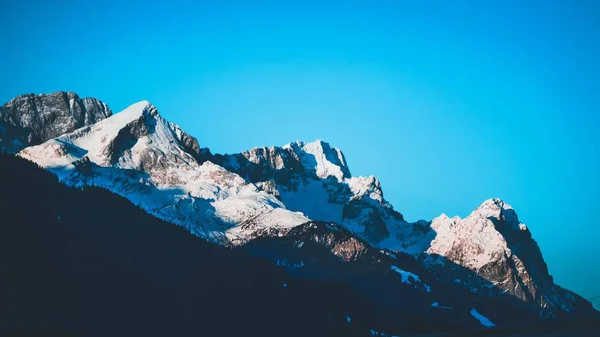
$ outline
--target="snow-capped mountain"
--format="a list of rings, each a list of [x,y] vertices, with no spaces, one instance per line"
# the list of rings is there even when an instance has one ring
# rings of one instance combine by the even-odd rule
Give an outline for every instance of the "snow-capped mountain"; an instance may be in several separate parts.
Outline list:
[[[36,95],[31,94],[19,96],[0,107],[0,148],[10,153],[15,153],[28,146],[36,145],[63,134],[84,126],[93,124],[113,114],[106,104],[94,98],[80,98],[77,94],[70,92],[55,92],[57,93]]]
[[[273,195],[262,191],[255,185],[209,161],[199,162],[196,158],[202,153],[196,141],[174,124],[167,122],[149,102],[143,101],[132,105],[121,112],[90,126],[84,127],[50,140],[40,145],[26,148],[18,154],[51,170],[69,185],[77,186],[86,184],[104,187],[129,199],[159,218],[184,226],[194,234],[222,244],[242,242],[254,232],[266,227],[270,229],[291,228],[309,220],[303,214],[287,210],[282,202]],[[248,226],[251,221],[256,226]]]
[[[184,227],[194,234],[219,244],[236,246],[244,245],[273,252],[269,257],[290,269],[303,268],[304,260],[281,262],[299,257],[288,250],[311,240],[319,245],[316,249],[331,253],[347,263],[356,263],[355,259],[347,259],[347,254],[363,254],[365,245],[378,253],[367,263],[361,260],[361,270],[379,269],[384,256],[411,256],[400,265],[383,264],[387,273],[394,272],[408,282],[425,276],[412,273],[405,265],[418,264],[424,273],[430,273],[437,282],[459,286],[476,295],[491,298],[507,296],[515,298],[542,317],[583,313],[591,309],[591,305],[580,297],[555,285],[536,243],[510,206],[497,198],[486,201],[464,220],[443,215],[431,221],[408,222],[385,200],[379,179],[372,177],[353,177],[342,151],[320,140],[311,143],[293,142],[281,147],[256,148],[237,154],[213,154],[178,126],[165,120],[149,102],[141,101],[112,116],[106,107],[92,117],[72,117],[80,122],[65,123],[61,119],[47,120],[33,128],[41,139],[62,131],[42,144],[24,148],[18,155],[33,161],[58,175],[63,182],[71,186],[93,185],[103,187],[130,200],[157,217]],[[285,249],[269,241],[266,247],[252,243],[260,239],[278,239],[289,243]],[[70,105],[53,114],[65,116],[81,113]],[[345,234],[318,235],[323,239],[315,238],[314,230],[335,232],[342,228]],[[307,227],[308,221],[321,221],[317,227]],[[12,129],[31,124],[13,122]],[[276,257],[284,252],[292,255]],[[60,98],[66,94],[52,94]],[[78,129],[70,130],[76,124]]]
[[[373,176],[365,177],[352,177],[344,156],[341,150],[331,147],[328,143],[318,140],[312,143],[296,142],[280,147],[256,148],[239,154],[214,156],[215,162],[252,182],[267,186],[290,210],[301,212],[311,219],[339,223],[353,233],[377,247],[415,253],[422,252],[426,247],[424,236],[427,232],[427,224],[423,222],[409,224],[384,198],[379,180]]]
[[[251,181],[268,183],[270,188],[289,209],[305,213],[310,219],[338,223],[352,233],[377,248],[403,252],[418,258],[439,277],[449,282],[460,280],[460,284],[471,291],[492,296],[504,293],[514,296],[524,302],[533,303],[540,308],[540,315],[554,316],[558,313],[568,313],[579,308],[581,302],[586,309],[588,303],[578,296],[554,284],[538,246],[525,225],[521,223],[512,207],[499,199],[486,200],[465,219],[449,218],[444,214],[430,222],[422,221],[410,223],[385,200],[379,180],[374,177],[351,177],[345,158],[341,151],[321,141],[310,143],[297,142],[281,147],[257,148],[235,155],[216,156],[221,165]]]
[[[496,290],[504,293],[508,293],[522,301],[535,303],[542,309],[539,314],[552,316],[560,312],[570,312],[578,309],[580,303],[587,303],[582,298],[554,284],[540,250],[526,225],[519,221],[517,214],[510,205],[499,199],[491,199],[485,201],[464,220],[458,217],[450,218],[443,214],[432,221],[431,228],[435,236],[426,252],[427,256],[425,262],[432,270],[438,270],[437,275],[458,278],[475,292],[482,293],[492,293]],[[459,273],[442,272],[446,259],[475,272],[481,279],[462,280]]]

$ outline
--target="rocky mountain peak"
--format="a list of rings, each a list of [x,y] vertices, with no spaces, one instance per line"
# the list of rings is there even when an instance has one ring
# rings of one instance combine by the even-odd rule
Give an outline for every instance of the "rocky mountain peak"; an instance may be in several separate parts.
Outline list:
[[[532,239],[526,226],[520,222],[516,213],[512,207],[500,199],[494,198],[485,201],[467,217],[463,219],[456,217],[450,218],[444,214],[433,220],[430,228],[437,233],[427,252],[453,258],[463,265],[477,269],[504,257],[505,253],[511,251],[512,246],[517,243],[537,246]]]
[[[11,100],[0,108],[0,127],[5,130],[0,135],[0,147],[10,152],[17,152],[25,147],[42,143],[50,139],[75,130],[84,126],[91,125],[112,115],[111,111],[106,104],[94,98],[81,98],[73,92],[54,92],[56,93],[38,95],[28,94],[19,96]]]
[[[520,230],[524,231],[527,230],[527,226],[519,221],[517,213],[514,211],[513,207],[502,200],[498,198],[493,198],[485,201],[475,210],[472,212],[471,217],[477,217],[483,219],[489,219],[494,224],[501,222],[505,224],[504,228],[496,228],[496,230]]]
[[[321,140],[317,140],[309,143],[298,141],[285,145],[282,149],[290,149],[295,155],[299,157],[303,165],[307,170],[314,171],[317,177],[324,178],[331,176],[335,177],[339,181],[351,177],[351,175],[344,156],[340,149],[331,147],[330,144]]]
[[[511,206],[500,199],[494,198],[485,201],[467,217],[462,220],[458,217],[450,218],[443,214],[432,221],[431,229],[436,233],[426,253],[433,256],[440,256],[457,265],[465,267],[476,273],[483,281],[461,280],[464,284],[470,286],[471,290],[480,292],[485,289],[507,293],[523,301],[536,303],[540,309],[540,315],[553,315],[557,312],[570,312],[580,299],[554,284],[538,246],[525,225],[519,221],[517,214]]]
[[[211,160],[255,183],[273,180],[278,184],[296,189],[299,181],[316,180],[326,180],[330,178],[340,182],[351,176],[344,155],[339,149],[331,147],[328,143],[318,140],[308,143],[298,141],[287,144],[282,147],[275,146],[267,147],[258,147],[236,154],[215,154]]]
[[[354,177],[348,180],[348,185],[353,194],[353,198],[359,198],[368,197],[382,205],[386,202],[383,197],[383,193],[379,179],[371,175],[367,177]]]

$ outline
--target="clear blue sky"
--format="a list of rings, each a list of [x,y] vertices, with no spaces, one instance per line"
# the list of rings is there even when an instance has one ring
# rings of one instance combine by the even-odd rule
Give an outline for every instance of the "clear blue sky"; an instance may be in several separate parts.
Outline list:
[[[4,102],[19,94],[68,90],[104,100],[115,112],[143,98],[152,101],[166,118],[177,123],[215,152],[236,152],[256,146],[281,145],[294,140],[324,139],[345,152],[353,175],[376,175],[382,182],[387,199],[410,220],[430,219],[442,213],[465,216],[486,198],[499,197],[513,205],[538,242],[557,282],[588,297],[600,295],[600,196],[600,131],[600,1],[436,1],[344,2],[277,1],[172,3],[111,1],[41,2],[5,0],[0,4],[0,61],[0,100]]]

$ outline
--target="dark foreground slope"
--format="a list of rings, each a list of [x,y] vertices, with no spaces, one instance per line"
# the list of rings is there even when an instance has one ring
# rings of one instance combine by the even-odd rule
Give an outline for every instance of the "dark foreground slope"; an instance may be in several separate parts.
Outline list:
[[[502,327],[487,329],[481,329],[463,330],[459,331],[421,334],[411,335],[411,337],[595,337],[600,336],[600,316],[595,316],[591,315],[587,317],[564,319],[560,319],[533,324],[522,324],[509,327]]]
[[[585,320],[557,322],[482,330],[458,331],[462,328],[474,329],[461,315],[437,313],[416,305],[415,291],[388,292],[389,298],[400,305],[383,308],[346,286],[340,285],[333,276],[318,280],[302,277],[292,278],[286,270],[265,259],[250,255],[241,249],[234,250],[214,245],[191,235],[183,228],[154,218],[121,197],[100,188],[73,189],[60,184],[54,175],[25,160],[0,154],[0,336],[231,336],[246,335],[269,336],[369,336],[376,331],[386,331],[388,336],[439,330],[455,330],[448,334],[432,334],[438,336],[592,336],[598,332],[598,317]],[[259,246],[287,257],[310,260],[311,245],[309,239],[304,245],[308,251],[294,249],[295,254],[285,254],[288,240],[259,244]],[[444,297],[438,291],[422,295],[451,301],[451,293]],[[362,280],[352,269],[333,268],[343,276],[349,273]],[[489,310],[505,308],[496,302]],[[433,279],[427,281],[438,289]]]
[[[72,189],[60,184],[54,175],[25,160],[6,155],[0,156],[0,335],[79,336],[216,336],[249,335],[272,336],[368,336],[378,324],[370,303],[343,286],[313,281],[292,280],[285,270],[259,258],[250,256],[242,251],[219,247],[192,236],[184,229],[161,221],[147,214],[121,197],[99,188]]]

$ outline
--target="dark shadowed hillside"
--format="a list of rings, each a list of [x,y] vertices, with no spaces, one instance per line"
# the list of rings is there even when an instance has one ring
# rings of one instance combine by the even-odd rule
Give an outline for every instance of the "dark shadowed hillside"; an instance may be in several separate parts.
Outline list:
[[[155,218],[123,198],[104,189],[94,187],[72,188],[59,183],[55,175],[24,159],[3,154],[0,158],[0,266],[0,336],[226,336],[249,335],[272,336],[393,336],[380,333],[397,331],[418,335],[443,330],[454,330],[466,323],[460,314],[440,315],[415,304],[410,292],[388,293],[388,299],[398,304],[384,307],[372,304],[373,297],[336,282],[335,276],[320,279],[291,276],[287,270],[267,259],[250,255],[245,249],[230,249],[210,243],[192,235],[185,229]],[[592,320],[558,322],[536,326],[517,326],[509,328],[456,332],[447,336],[463,335],[518,336],[547,332],[539,336],[553,336],[553,330],[577,336],[588,336],[587,331],[596,327]],[[264,240],[256,242],[261,249],[272,247]],[[335,272],[344,275],[350,271],[337,268]],[[308,223],[304,228],[320,229]],[[288,242],[281,237],[282,248]],[[361,274],[355,274],[358,283]]]
[[[0,306],[0,335],[123,336],[215,336],[224,335],[299,336],[370,335],[370,328],[378,326],[371,304],[343,286],[309,281],[291,280],[284,269],[240,251],[216,246],[191,235],[185,229],[159,220],[147,214],[124,199],[103,189],[88,187],[81,189],[69,188],[59,183],[54,175],[22,159],[2,154],[0,158],[0,211],[2,215],[0,230],[1,295]]]

